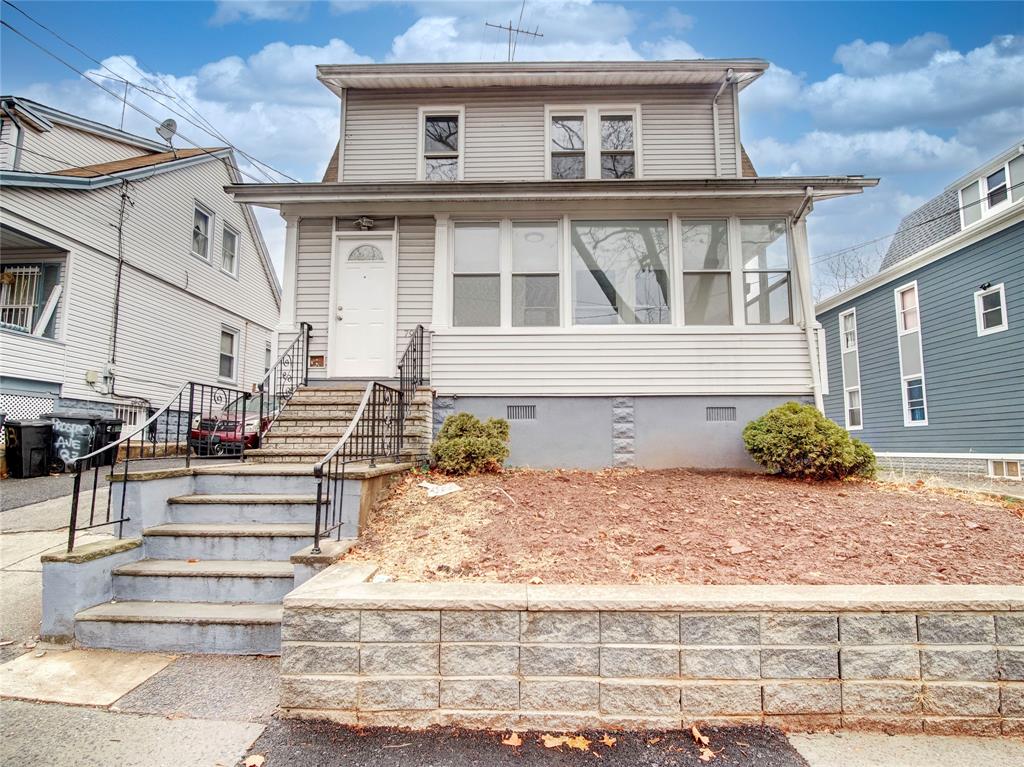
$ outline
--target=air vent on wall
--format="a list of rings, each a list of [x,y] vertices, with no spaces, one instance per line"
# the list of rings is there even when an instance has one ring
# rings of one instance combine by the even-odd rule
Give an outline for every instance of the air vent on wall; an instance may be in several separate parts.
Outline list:
[[[728,406],[722,407],[706,407],[706,422],[734,422],[737,418],[737,412],[735,407]]]
[[[536,405],[507,405],[507,420],[536,420]]]

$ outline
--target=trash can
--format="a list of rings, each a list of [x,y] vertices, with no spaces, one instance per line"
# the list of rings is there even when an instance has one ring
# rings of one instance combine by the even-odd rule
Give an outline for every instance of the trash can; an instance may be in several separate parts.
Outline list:
[[[39,417],[49,419],[52,423],[52,460],[57,471],[65,471],[69,463],[92,452],[95,448],[98,426],[103,416],[83,411],[64,411],[44,414]],[[91,468],[83,465],[82,469]]]
[[[10,476],[14,478],[27,478],[47,475],[49,470],[51,443],[51,422],[44,420],[13,420],[5,422],[4,429],[6,445],[5,455]]]
[[[120,437],[124,423],[122,419],[110,417],[104,417],[99,419],[96,429],[93,449],[98,450],[117,441]],[[106,454],[96,457],[94,465],[105,466],[115,466],[118,450],[112,449]]]

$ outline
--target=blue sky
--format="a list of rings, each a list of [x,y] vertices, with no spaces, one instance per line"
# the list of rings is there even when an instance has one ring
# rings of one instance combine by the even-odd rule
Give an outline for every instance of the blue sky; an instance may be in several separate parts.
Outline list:
[[[773,63],[770,72],[742,94],[743,140],[760,174],[862,173],[884,177],[881,186],[855,199],[820,204],[811,221],[812,255],[817,258],[893,231],[899,218],[965,172],[1024,136],[1024,3],[588,2],[584,0],[527,0],[523,24],[546,34],[539,42],[520,42],[517,59],[592,59],[762,57]],[[168,92],[171,85],[241,149],[299,179],[318,179],[336,140],[336,99],[315,80],[314,64],[371,61],[442,61],[503,60],[505,40],[483,23],[518,18],[520,2],[229,2],[13,2],[125,78]],[[120,119],[120,103],[4,28],[0,56],[0,89],[116,124]],[[5,4],[1,17],[83,71],[104,71]],[[280,262],[281,228],[274,214],[260,214],[276,262]],[[168,117],[170,112],[138,91],[130,99],[153,116]],[[130,112],[125,127],[149,137],[154,128],[146,118]],[[182,133],[203,143],[221,143],[179,119]],[[818,278],[824,289],[830,277],[823,268]],[[873,256],[881,246],[871,244],[863,252]]]

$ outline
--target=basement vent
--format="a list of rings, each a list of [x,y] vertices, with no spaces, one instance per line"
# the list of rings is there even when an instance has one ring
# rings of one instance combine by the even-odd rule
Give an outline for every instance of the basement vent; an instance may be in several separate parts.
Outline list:
[[[706,422],[735,422],[737,419],[737,412],[735,407],[728,406],[726,407],[706,407]]]
[[[507,405],[507,420],[536,420],[536,405]]]

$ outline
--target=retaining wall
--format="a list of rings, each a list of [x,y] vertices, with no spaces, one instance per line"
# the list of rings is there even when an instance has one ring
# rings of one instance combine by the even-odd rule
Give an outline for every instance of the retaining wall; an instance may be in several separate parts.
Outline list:
[[[848,728],[906,733],[914,732],[1024,735],[1024,586],[811,586],[597,587],[478,584],[345,584],[344,564],[333,566],[291,593],[284,600],[281,704],[288,716],[331,719],[352,724],[422,727],[438,724],[511,729],[680,728],[695,723],[763,723],[793,730]]]

